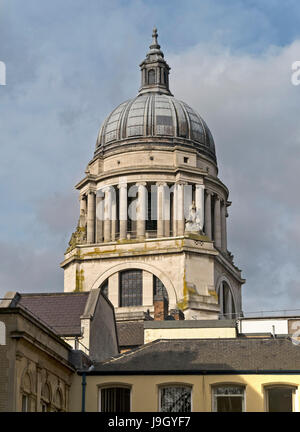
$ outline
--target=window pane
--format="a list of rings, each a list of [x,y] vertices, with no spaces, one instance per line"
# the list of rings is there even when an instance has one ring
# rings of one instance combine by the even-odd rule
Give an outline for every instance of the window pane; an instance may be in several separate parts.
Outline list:
[[[220,412],[242,412],[242,397],[220,396],[218,397],[217,398],[217,411]]]
[[[228,385],[221,385],[213,389],[214,405],[213,410],[219,412],[242,412],[244,409],[244,389],[242,386]]]
[[[293,391],[293,388],[276,387],[278,388],[273,388],[268,390],[268,402],[269,412],[293,412],[292,405],[293,396],[292,398]]]
[[[153,278],[153,297],[155,297],[157,295],[161,295],[168,300],[168,294],[166,289],[164,285],[161,281],[160,279],[155,276]]]
[[[191,412],[191,387],[186,387],[173,386],[161,388],[160,394],[161,396],[161,412]]]
[[[130,412],[130,389],[126,388],[118,387],[114,387],[112,388],[106,388],[101,390],[101,412]]]
[[[129,270],[120,273],[120,307],[127,306],[137,306],[142,305],[142,270]]]

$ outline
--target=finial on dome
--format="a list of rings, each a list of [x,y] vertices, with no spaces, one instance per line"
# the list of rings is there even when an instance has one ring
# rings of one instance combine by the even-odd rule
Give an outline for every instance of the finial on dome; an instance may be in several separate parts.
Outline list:
[[[155,26],[153,27],[152,38],[153,38],[152,43],[150,46],[150,49],[157,48],[155,49],[160,49],[160,45],[159,45],[157,40],[158,36],[157,28]]]
[[[139,91],[139,94],[150,92],[161,93],[165,94],[172,95],[169,89],[169,79],[168,77],[170,68],[166,62],[164,58],[164,54],[161,50],[157,40],[158,36],[157,28],[154,25],[152,33],[152,42],[150,46],[150,51],[147,53],[146,58],[140,65],[142,74],[141,87]]]

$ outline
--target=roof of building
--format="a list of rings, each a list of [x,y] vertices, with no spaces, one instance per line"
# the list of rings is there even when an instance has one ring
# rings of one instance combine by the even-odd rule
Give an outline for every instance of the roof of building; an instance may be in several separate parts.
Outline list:
[[[88,299],[89,293],[87,292],[81,292],[79,293],[51,293],[29,294],[20,294],[17,304],[29,311],[54,330],[58,335],[65,336],[75,336],[81,334],[81,324],[80,317],[83,313]]]
[[[144,342],[144,322],[117,322],[117,328],[119,344],[120,347],[130,347],[142,345]]]
[[[101,363],[95,364],[91,374],[164,374],[223,373],[263,373],[293,371],[300,373],[300,349],[288,338],[276,339],[272,338],[238,339],[190,339],[158,340],[142,346]]]

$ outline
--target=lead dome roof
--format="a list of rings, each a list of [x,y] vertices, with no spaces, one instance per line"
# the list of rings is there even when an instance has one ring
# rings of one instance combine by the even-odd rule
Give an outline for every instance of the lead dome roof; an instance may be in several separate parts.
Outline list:
[[[102,125],[97,138],[95,155],[130,145],[145,143],[168,146],[179,145],[196,149],[198,153],[207,156],[216,161],[215,147],[212,135],[205,122],[197,112],[184,102],[177,99],[172,95],[169,89],[169,67],[157,42],[157,32],[154,27],[153,34],[153,40],[145,60],[141,63],[142,83],[138,96],[122,103],[110,113]]]

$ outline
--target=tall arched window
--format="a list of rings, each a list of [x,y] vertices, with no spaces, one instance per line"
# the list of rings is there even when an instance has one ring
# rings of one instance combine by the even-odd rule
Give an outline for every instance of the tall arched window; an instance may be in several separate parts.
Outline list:
[[[157,295],[162,295],[165,299],[169,300],[167,291],[164,285],[161,281],[160,279],[155,276],[153,276],[153,297],[155,297]]]
[[[63,398],[61,390],[58,387],[55,393],[54,399],[54,403],[56,407],[56,411],[62,411],[63,409]]]
[[[142,270],[134,269],[124,271],[120,272],[119,277],[119,307],[132,306],[142,306]]]
[[[50,411],[51,395],[50,387],[48,383],[45,383],[42,388],[41,395],[41,402],[42,412],[48,412]]]
[[[150,69],[148,73],[148,84],[155,84],[155,71],[154,69]]]
[[[218,294],[220,310],[220,318],[223,319],[233,319],[237,317],[237,313],[233,296],[231,289],[227,282],[223,281],[220,285]]]

